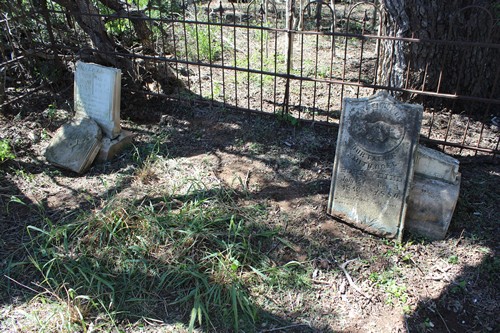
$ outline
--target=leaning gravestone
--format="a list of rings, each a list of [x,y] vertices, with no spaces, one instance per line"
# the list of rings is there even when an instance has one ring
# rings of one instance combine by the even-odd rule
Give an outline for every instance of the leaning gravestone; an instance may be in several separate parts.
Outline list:
[[[46,150],[45,155],[46,159],[53,164],[73,171],[80,174],[85,172],[91,165],[98,153],[101,147],[102,131],[96,122],[89,118],[77,118],[72,121],[65,124],[57,130],[51,141],[49,146]]]
[[[113,139],[117,138],[120,134],[120,107],[121,85],[121,72],[119,69],[111,68],[91,63],[86,63],[79,61],[76,64],[74,91],[74,105],[76,117],[89,117],[98,123],[106,137]]]
[[[341,117],[328,206],[328,213],[348,223],[381,236],[402,239],[404,222],[410,185],[412,181],[415,151],[417,146],[423,110],[421,106],[400,103],[385,92],[379,92],[371,97],[358,99],[345,99],[344,108]]]

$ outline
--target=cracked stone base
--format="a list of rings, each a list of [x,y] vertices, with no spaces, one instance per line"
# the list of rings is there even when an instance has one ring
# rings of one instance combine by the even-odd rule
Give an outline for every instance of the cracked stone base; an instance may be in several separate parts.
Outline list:
[[[99,162],[104,162],[109,161],[131,144],[135,135],[135,134],[129,131],[122,130],[119,136],[115,139],[110,139],[106,137],[102,139],[102,147],[99,152],[96,159]]]

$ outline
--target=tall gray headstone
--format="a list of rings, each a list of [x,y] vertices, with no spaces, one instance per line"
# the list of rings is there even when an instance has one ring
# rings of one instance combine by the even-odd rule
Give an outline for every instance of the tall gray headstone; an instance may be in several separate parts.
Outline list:
[[[111,139],[117,138],[120,134],[120,108],[121,86],[121,71],[115,68],[111,68],[91,63],[86,63],[79,61],[76,64],[74,91],[74,106],[77,117],[88,117],[96,121],[101,128],[105,136]]]
[[[368,98],[346,99],[341,117],[328,206],[328,213],[348,223],[381,236],[402,239],[408,194],[413,175],[414,157],[417,145],[423,110],[422,106],[400,103],[385,92],[380,92]]]

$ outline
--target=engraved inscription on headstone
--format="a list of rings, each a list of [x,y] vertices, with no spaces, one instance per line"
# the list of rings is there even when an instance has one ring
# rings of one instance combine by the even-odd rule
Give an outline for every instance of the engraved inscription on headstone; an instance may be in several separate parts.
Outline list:
[[[345,99],[345,108],[342,112],[328,205],[328,213],[365,230],[383,236],[401,239],[403,232],[407,198],[413,174],[414,155],[418,142],[422,113],[421,106],[400,103],[385,92],[380,92],[369,98]]]
[[[121,71],[118,69],[106,67],[100,65],[78,61],[76,65],[74,92],[74,105],[77,117],[89,117],[98,123],[107,137],[113,139],[117,137],[120,133],[120,106],[121,84]]]

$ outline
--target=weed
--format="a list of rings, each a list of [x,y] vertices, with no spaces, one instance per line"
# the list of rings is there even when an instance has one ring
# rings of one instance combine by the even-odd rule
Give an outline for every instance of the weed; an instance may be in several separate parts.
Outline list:
[[[223,87],[221,83],[219,82],[214,82],[213,85],[213,96],[216,97],[222,97],[222,93]]]
[[[44,127],[41,132],[40,137],[42,141],[45,141],[50,139],[50,137],[46,129]]]
[[[20,177],[29,182],[31,182],[35,179],[35,175],[29,172],[28,172],[21,168],[22,169],[18,169],[14,170],[15,174]]]
[[[429,318],[425,318],[424,323],[424,327],[427,328],[431,329],[435,326]]]
[[[461,281],[453,282],[453,287],[451,288],[451,292],[457,294],[455,293],[460,293],[466,291],[467,281],[463,280],[459,280]]]
[[[448,258],[448,263],[453,264],[458,264],[459,262],[458,256],[457,255],[453,255]]]
[[[10,145],[10,143],[8,139],[4,139],[0,140],[0,164],[8,160],[16,158],[15,157],[15,156]]]
[[[289,113],[284,113],[278,113],[277,116],[278,120],[291,125],[294,127],[298,127],[299,123],[299,119],[298,119]]]
[[[47,116],[49,120],[49,121],[53,121],[55,119],[57,111],[57,105],[55,102],[51,104],[50,103],[47,109]]]
[[[264,145],[260,143],[256,142],[251,142],[248,146],[249,151],[253,154],[261,154],[265,152],[265,150],[266,150]]]
[[[398,304],[402,306],[404,311],[406,312],[410,310],[408,304],[407,305],[408,299],[407,288],[405,284],[398,282],[397,278],[398,272],[396,268],[388,270],[381,273],[375,272],[370,273],[369,278],[377,287],[382,289],[386,294],[386,303],[395,305]]]
[[[215,37],[220,36],[220,27],[199,25],[193,26],[189,25],[185,28],[188,35],[188,40],[186,41],[187,53],[186,55],[189,60],[196,61],[203,61],[203,60],[211,62],[218,60],[222,53],[222,43]]]

